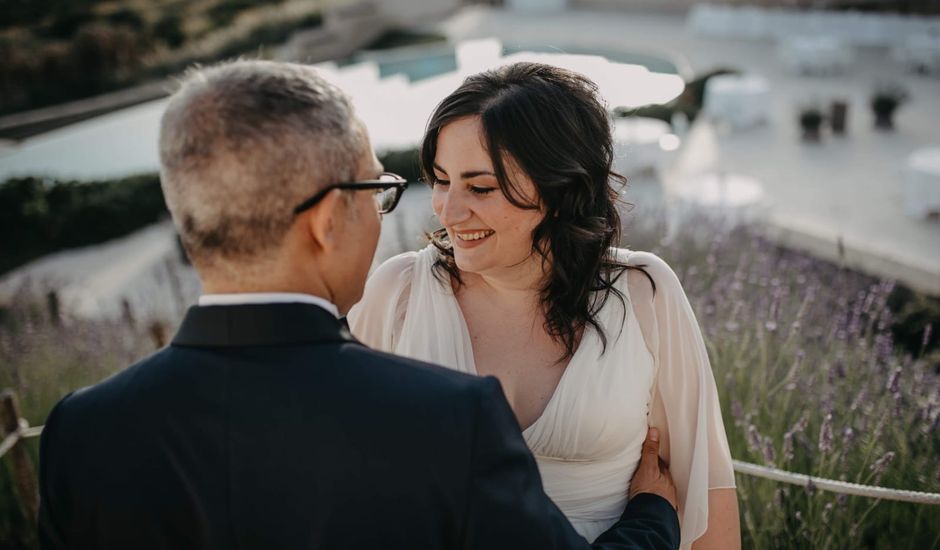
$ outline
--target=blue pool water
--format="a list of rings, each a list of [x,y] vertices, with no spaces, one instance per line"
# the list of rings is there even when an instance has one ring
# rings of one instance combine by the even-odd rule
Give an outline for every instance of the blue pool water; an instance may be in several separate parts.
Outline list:
[[[377,62],[381,78],[396,74],[403,74],[413,82],[456,70],[457,66],[455,51],[453,45],[432,45],[418,48],[408,47],[395,50],[360,53],[340,63],[340,65],[370,60]],[[554,53],[563,53],[583,55],[600,55],[614,62],[641,65],[646,67],[652,72],[668,74],[680,74],[675,64],[665,59],[651,55],[631,52],[601,49],[567,48],[552,46],[507,46],[503,45],[503,56],[521,52]]]

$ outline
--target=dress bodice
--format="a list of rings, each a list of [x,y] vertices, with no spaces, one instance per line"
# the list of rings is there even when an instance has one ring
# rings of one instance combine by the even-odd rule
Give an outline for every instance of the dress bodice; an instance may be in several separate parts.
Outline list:
[[[694,330],[686,337],[682,330],[665,327],[670,337],[686,340],[677,349],[694,349],[696,365],[686,356],[656,347],[661,343],[656,332],[652,343],[645,336],[632,304],[626,275],[615,284],[623,299],[610,295],[596,318],[607,336],[606,351],[596,330],[588,326],[541,416],[522,433],[539,466],[545,491],[584,537],[592,541],[619,518],[626,504],[630,481],[639,460],[648,425],[655,425],[668,435],[663,448],[673,448],[671,468],[679,494],[684,549],[702,532],[707,521],[707,488],[735,485],[711,372],[694,318],[684,302]],[[470,335],[451,285],[435,275],[432,268],[437,252],[432,246],[392,259],[370,278],[363,300],[348,314],[354,334],[371,346],[476,375]],[[705,384],[678,380],[687,373],[676,372],[672,357],[689,365]],[[629,252],[615,249],[618,259],[625,262]],[[672,381],[663,384],[663,367]],[[672,311],[663,311],[663,316],[676,317]],[[667,357],[668,362],[657,361],[657,356]]]
[[[630,480],[637,465],[646,431],[653,376],[653,362],[631,309],[626,284],[617,287],[623,293],[625,303],[611,295],[599,313],[599,324],[606,330],[608,341],[606,352],[595,329],[587,327],[554,392],[540,417],[522,433],[536,458],[545,490],[583,536],[592,540],[617,520],[625,507]],[[476,375],[470,335],[451,286],[437,279],[432,272],[434,253],[430,248],[419,252],[415,262],[403,323],[390,351]]]

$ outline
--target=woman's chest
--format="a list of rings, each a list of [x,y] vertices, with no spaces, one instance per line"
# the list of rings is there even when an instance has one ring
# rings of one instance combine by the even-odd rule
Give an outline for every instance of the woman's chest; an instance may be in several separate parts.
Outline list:
[[[511,314],[500,315],[496,312],[476,311],[469,307],[464,314],[472,350],[475,373],[482,376],[494,376],[499,379],[505,395],[523,428],[530,426],[539,418],[550,401],[569,361],[564,356],[564,346],[552,339],[532,317],[520,318]]]
[[[586,331],[581,343],[559,382],[552,398],[539,419],[523,434],[533,453],[541,457],[566,461],[602,461],[626,454],[637,454],[647,431],[647,419],[655,373],[653,361],[638,330],[634,331],[628,322],[621,334],[609,333],[606,351],[596,331]]]

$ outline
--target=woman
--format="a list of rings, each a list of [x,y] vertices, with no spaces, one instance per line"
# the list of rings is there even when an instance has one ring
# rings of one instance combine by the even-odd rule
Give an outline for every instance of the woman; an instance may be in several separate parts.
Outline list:
[[[421,150],[421,169],[432,186],[432,206],[442,225],[424,250],[394,257],[378,268],[367,284],[363,299],[349,315],[353,333],[371,346],[475,374],[498,377],[542,473],[544,488],[581,534],[591,540],[614,523],[623,510],[648,424],[663,431],[663,453],[678,487],[683,547],[732,549],[740,546],[734,478],[714,381],[699,328],[675,274],[654,254],[611,248],[619,239],[620,221],[610,180],[624,180],[611,172],[612,144],[608,114],[597,98],[596,85],[578,74],[547,65],[520,63],[472,76],[438,106],[430,121]]]

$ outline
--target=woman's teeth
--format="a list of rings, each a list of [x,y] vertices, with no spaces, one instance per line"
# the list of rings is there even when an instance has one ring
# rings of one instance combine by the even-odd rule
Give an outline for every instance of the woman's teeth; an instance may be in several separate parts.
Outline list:
[[[495,232],[491,230],[484,231],[480,231],[471,233],[457,233],[457,237],[461,240],[466,241],[472,241],[481,239],[491,235]]]

